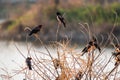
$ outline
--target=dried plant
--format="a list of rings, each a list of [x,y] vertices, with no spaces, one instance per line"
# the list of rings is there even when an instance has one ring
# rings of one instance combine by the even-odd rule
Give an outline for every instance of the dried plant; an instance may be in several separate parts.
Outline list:
[[[93,51],[87,52],[86,53],[84,56],[81,56],[81,49],[79,46],[79,52],[76,47],[77,46],[72,46],[70,42],[72,40],[67,37],[66,36],[66,40],[64,40],[58,41],[57,39],[59,31],[59,24],[58,27],[56,34],[56,41],[52,43],[50,43],[50,46],[47,46],[46,45],[41,39],[39,35],[35,36],[36,40],[34,41],[37,41],[38,40],[40,45],[46,50],[46,52],[42,52],[34,49],[33,47],[28,45],[27,40],[27,36],[26,38],[27,48],[28,52],[26,57],[24,54],[24,52],[23,54],[15,43],[15,46],[19,52],[24,58],[26,60],[27,56],[31,58],[31,62],[32,71],[31,69],[29,70],[28,66],[19,66],[20,68],[20,70],[16,70],[14,74],[15,75],[10,75],[6,70],[6,69],[1,68],[5,73],[5,75],[1,75],[1,78],[8,80],[15,78],[13,77],[19,74],[24,74],[23,79],[26,80],[108,80],[112,79],[115,80],[119,79],[120,73],[119,73],[120,71],[118,69],[119,65],[118,63],[115,67],[114,64],[111,64],[114,57],[111,55],[107,60],[106,57],[103,55],[106,54],[105,47],[108,46],[108,43],[113,43],[113,38],[111,40],[111,37],[114,37],[117,41],[118,42],[119,42],[112,32],[114,32],[113,31],[115,27],[114,25],[113,28],[108,36],[108,38],[105,44],[104,45],[102,44],[103,42],[104,37],[101,35],[102,39],[100,43],[100,46],[103,45],[101,50],[99,53],[95,48]],[[84,24],[80,24],[82,30],[80,30],[85,36],[88,42],[90,39],[95,34],[91,32],[88,24],[86,23]],[[54,53],[52,53],[49,49],[49,47],[52,49],[54,49]],[[110,65],[110,64],[114,66],[113,68],[107,69]],[[33,54],[31,54],[31,51],[35,53]],[[44,57],[40,56],[43,55],[44,55]],[[87,24],[87,28],[85,27]],[[37,51],[39,54],[36,53]],[[88,35],[89,38],[87,38]],[[53,56],[56,55],[58,56]]]

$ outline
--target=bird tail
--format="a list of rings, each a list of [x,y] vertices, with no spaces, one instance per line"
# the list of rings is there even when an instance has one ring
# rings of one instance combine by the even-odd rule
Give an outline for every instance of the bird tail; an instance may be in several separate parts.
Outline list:
[[[63,24],[66,29],[66,24],[63,20]]]
[[[30,37],[32,34],[32,32],[30,32],[29,35]]]
[[[114,65],[117,66],[118,64],[116,61]]]
[[[30,66],[28,66],[29,70],[32,70],[32,66],[28,65]]]
[[[101,53],[101,49],[98,49],[100,53]]]
[[[83,56],[85,53],[86,52],[82,52],[81,56]]]

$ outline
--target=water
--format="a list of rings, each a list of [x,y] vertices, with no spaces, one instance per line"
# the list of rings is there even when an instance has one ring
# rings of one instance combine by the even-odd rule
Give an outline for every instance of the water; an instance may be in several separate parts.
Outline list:
[[[32,56],[36,56],[33,54],[37,54],[38,56],[39,57],[46,58],[44,55],[40,54],[40,52],[44,52],[47,53],[47,51],[43,48],[45,47],[36,47],[29,43],[29,44],[28,48],[26,43],[18,42],[20,43],[14,42],[8,42],[0,41],[0,68],[3,68],[6,70],[4,71],[1,69],[0,70],[0,75],[5,74],[5,71],[9,71],[7,72],[12,75],[16,74],[12,72],[15,72],[12,70],[21,70],[20,66],[24,67],[24,68],[26,67],[24,55],[26,58],[29,52]],[[110,49],[106,49],[105,52],[104,56],[100,56],[102,57],[99,59],[104,59],[102,60],[106,59],[106,61],[110,58],[111,54],[110,53],[114,50]],[[13,80],[23,80],[24,76],[23,78],[24,75],[20,75],[22,74],[18,75],[15,75],[13,79],[11,80],[15,79]],[[53,57],[56,57],[56,49],[54,48],[48,48],[50,51]],[[114,66],[113,67],[114,62],[112,60],[111,65],[110,63],[106,70],[110,71]],[[22,56],[15,46],[16,43],[16,45],[21,52],[24,56]],[[82,51],[78,49],[77,51]],[[48,58],[50,57],[46,57]],[[0,80],[2,80],[1,78]]]
[[[4,19],[0,19],[0,24],[4,22],[6,20]]]
[[[24,62],[25,60],[19,53],[15,46],[14,47],[13,43],[1,42],[0,43],[0,66],[1,68],[5,68],[6,71],[9,71],[7,72],[11,74],[13,71],[13,70],[17,69],[15,70],[19,69],[19,65],[21,65],[25,66]],[[27,53],[27,49],[26,51],[24,44],[20,44],[18,45],[22,48],[22,52],[26,54]],[[2,74],[6,73],[5,72],[1,70],[0,73]],[[21,80],[19,79],[23,80],[20,78],[16,80]]]
[[[47,53],[45,49],[42,47],[36,47],[29,43],[27,48],[27,44],[20,42],[21,43],[13,42],[8,42],[0,41],[0,68],[3,68],[7,71],[12,75],[16,74],[12,72],[15,72],[12,70],[21,70],[20,66],[25,67],[26,67],[24,55],[25,57],[29,56],[28,53],[29,52],[27,51],[31,51],[29,53],[33,56],[35,56],[34,53],[38,55],[39,57],[38,53],[39,55],[40,53],[40,57],[43,57],[44,59],[44,55],[42,55],[41,56],[40,52],[44,52]],[[17,75],[13,78],[16,80],[23,80],[23,75],[18,75],[17,77]],[[4,74],[5,72],[6,71],[0,70],[0,75]],[[50,49],[50,52],[54,52],[56,51],[51,48]],[[23,56],[19,53],[21,52],[24,56]],[[20,52],[16,49],[18,48],[20,51]],[[17,48],[15,46],[16,44]],[[28,49],[30,50],[27,49],[30,48]]]

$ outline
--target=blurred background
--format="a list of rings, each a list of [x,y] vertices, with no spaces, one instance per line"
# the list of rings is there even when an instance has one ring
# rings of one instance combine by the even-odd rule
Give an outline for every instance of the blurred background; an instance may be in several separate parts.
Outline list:
[[[24,28],[29,26],[29,27],[33,28],[35,26],[39,24],[43,24],[43,28],[41,32],[40,31],[40,36],[43,41],[54,41],[56,38],[56,33],[58,25],[58,23],[56,19],[56,12],[59,11],[64,15],[66,21],[67,27],[66,29],[61,25],[58,36],[59,40],[65,38],[65,34],[66,36],[67,34],[68,38],[71,38],[73,43],[76,42],[80,43],[86,41],[86,40],[82,32],[82,31],[85,32],[83,28],[83,31],[81,27],[83,25],[87,28],[86,22],[89,26],[92,34],[98,37],[99,40],[100,36],[101,35],[102,35],[106,38],[107,34],[110,33],[111,30],[113,26],[116,26],[113,32],[115,36],[119,39],[120,39],[120,33],[119,35],[120,27],[120,0],[73,0],[75,1],[71,0],[0,0],[0,40],[6,40],[25,41],[26,39],[26,34],[27,34],[24,30]],[[34,40],[33,39],[33,37],[28,40],[30,41]]]

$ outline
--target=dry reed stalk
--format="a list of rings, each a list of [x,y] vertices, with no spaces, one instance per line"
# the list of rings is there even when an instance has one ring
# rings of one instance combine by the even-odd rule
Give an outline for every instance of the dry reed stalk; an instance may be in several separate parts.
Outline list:
[[[50,72],[52,76],[54,76],[55,77],[55,75],[53,73],[44,63],[45,63],[40,61],[37,56],[35,56],[36,60],[34,59],[35,61],[34,62],[38,62],[38,63],[36,63],[37,64],[36,66],[37,66],[38,69],[41,71],[41,69],[44,70],[46,69],[48,72]],[[47,74],[44,73],[45,71],[43,73],[44,75],[48,76]],[[40,67],[40,64],[43,65]],[[49,76],[48,79],[49,79]],[[44,66],[42,67],[42,66]],[[39,64],[39,65],[38,64]],[[39,73],[40,73],[40,72]]]
[[[44,47],[47,52],[47,53],[42,52],[38,52],[41,54],[45,55],[45,56],[50,58],[50,61],[49,59],[45,59],[41,57],[39,58],[34,49],[35,58],[34,56],[30,54],[30,49],[31,51],[32,46],[29,47],[27,40],[28,37],[26,35],[26,42],[28,53],[27,57],[28,56],[32,56],[33,70],[32,72],[27,71],[26,67],[24,68],[20,66],[19,67],[23,70],[15,71],[17,73],[11,76],[9,74],[6,70],[3,71],[5,71],[7,75],[3,75],[7,78],[5,79],[12,79],[15,75],[20,74],[25,74],[25,79],[29,79],[29,80],[33,77],[36,79],[40,78],[44,80],[49,80],[53,79],[58,80],[73,80],[76,78],[78,78],[78,80],[102,80],[104,77],[104,80],[108,79],[113,75],[111,75],[114,70],[116,70],[116,71],[114,75],[114,80],[118,78],[116,78],[117,76],[115,75],[119,74],[117,70],[118,66],[115,66],[106,76],[106,72],[104,72],[105,69],[111,61],[112,57],[112,55],[109,59],[104,65],[104,61],[98,59],[103,55],[104,55],[104,48],[108,45],[109,41],[113,41],[111,39],[112,35],[116,40],[118,44],[119,42],[115,35],[112,33],[114,29],[116,24],[116,19],[113,27],[108,36],[108,38],[106,42],[103,46],[103,49],[101,53],[97,54],[94,53],[96,52],[92,52],[88,53],[87,58],[88,59],[83,59],[79,56],[76,57],[77,52],[74,53],[73,50],[75,49],[70,48],[70,39],[69,41],[67,35],[66,37],[66,41],[60,42],[58,42],[58,37],[60,25],[58,24],[56,35],[56,39],[55,44],[54,44],[57,50],[56,52],[57,54],[57,58],[54,58],[51,54],[49,50],[45,44],[43,42],[38,35],[34,35],[37,41],[38,39],[40,44],[40,45]],[[88,34],[89,39],[91,38],[93,34],[91,33],[90,28],[88,23],[82,24],[80,22],[81,28],[83,30],[79,30],[85,35],[86,39],[88,39],[86,33]],[[26,59],[26,58],[16,45],[15,43],[16,50],[17,49],[22,56]],[[102,40],[101,41],[100,45],[104,44],[103,43],[104,37],[101,35]],[[116,18],[117,20],[117,15]],[[49,63],[46,62],[48,61]],[[60,68],[60,72],[59,70]],[[32,74],[33,71],[33,75]],[[104,76],[105,74],[105,78]]]
[[[51,59],[52,61],[53,59],[53,58],[46,46],[46,44],[45,46],[41,39],[37,36],[36,38],[38,39],[41,44],[46,50],[47,51],[49,56]],[[57,73],[58,77],[59,75],[59,74],[57,70],[58,69],[55,69]],[[54,63],[53,62],[53,64],[54,64]]]
[[[107,74],[109,75],[105,76],[104,80],[110,79],[108,78],[109,76],[119,65],[117,65]]]

